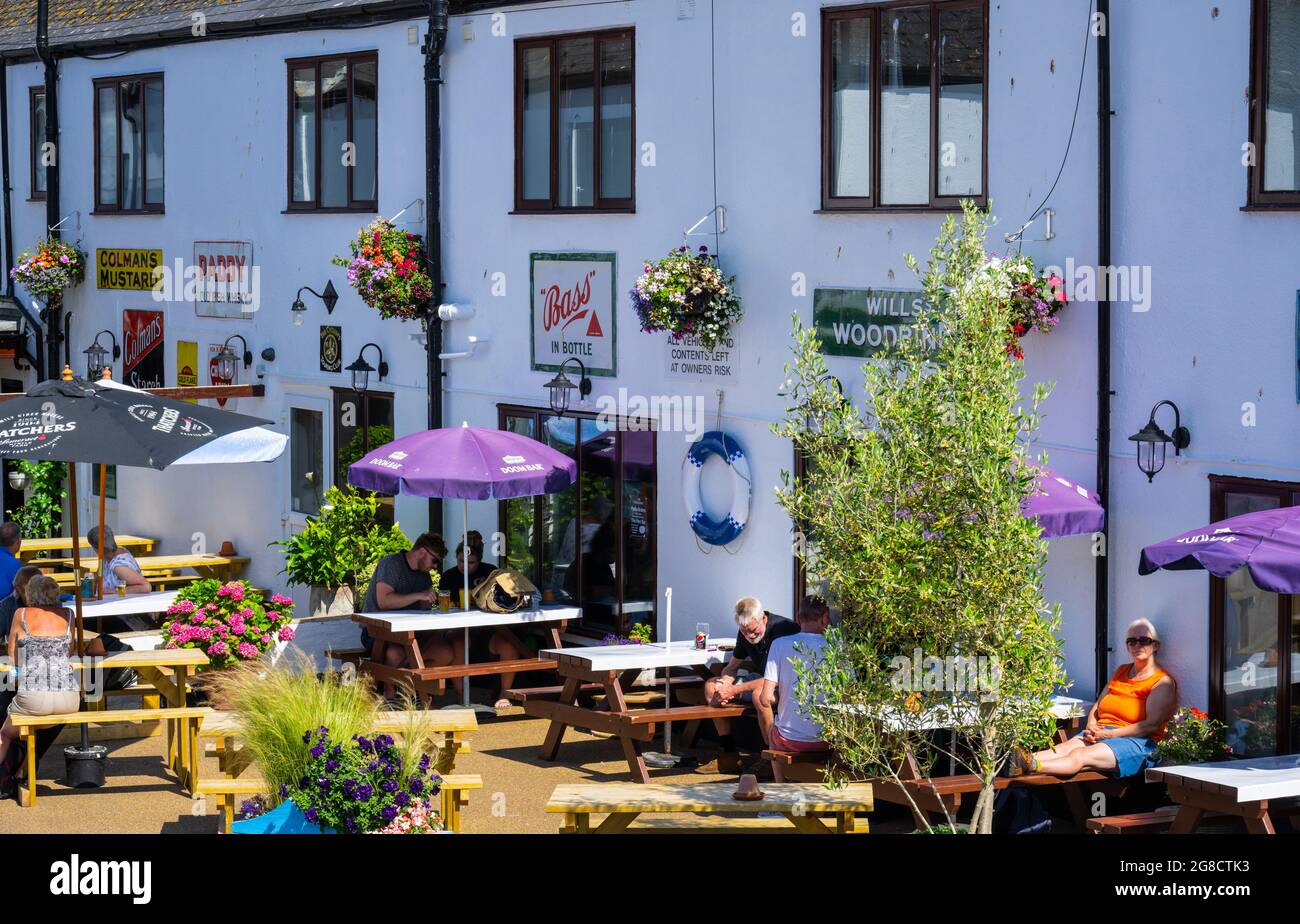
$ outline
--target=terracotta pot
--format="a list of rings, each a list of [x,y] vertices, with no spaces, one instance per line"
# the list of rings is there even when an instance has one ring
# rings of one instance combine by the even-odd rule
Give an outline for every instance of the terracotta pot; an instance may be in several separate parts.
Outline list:
[[[317,585],[311,585],[308,609],[308,616],[334,616],[351,615],[356,609],[355,588],[347,585],[336,588],[329,588]]]

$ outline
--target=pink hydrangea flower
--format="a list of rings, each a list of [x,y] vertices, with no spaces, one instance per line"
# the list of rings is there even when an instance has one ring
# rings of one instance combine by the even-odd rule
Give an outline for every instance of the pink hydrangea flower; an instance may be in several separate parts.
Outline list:
[[[295,636],[295,630],[290,626],[284,626],[279,630],[278,637],[280,641],[288,642],[293,640]]]
[[[228,647],[223,641],[216,641],[209,646],[206,653],[212,657],[227,655],[229,651]]]
[[[236,651],[241,658],[250,660],[258,657],[259,653],[256,647],[247,642],[242,642],[236,647]]]

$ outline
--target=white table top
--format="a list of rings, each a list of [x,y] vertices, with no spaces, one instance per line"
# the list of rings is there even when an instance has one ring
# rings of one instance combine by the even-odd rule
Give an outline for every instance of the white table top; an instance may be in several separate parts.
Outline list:
[[[465,611],[457,608],[444,613],[425,609],[354,613],[352,617],[354,621],[396,633],[484,627],[516,626],[559,621],[576,621],[582,618],[582,610],[576,607],[544,606],[539,609],[524,609],[508,614],[493,613],[476,610]]]
[[[893,706],[876,707],[872,710],[889,731],[902,731],[940,730],[972,726],[977,723],[978,717],[974,706],[965,706],[958,708],[946,704],[931,706],[923,706],[912,713]],[[1076,698],[1053,695],[1049,712],[1058,722],[1087,716],[1088,702]],[[863,704],[833,704],[823,704],[825,709],[866,715],[869,707]]]
[[[1198,790],[1208,789],[1231,798],[1240,803],[1300,796],[1300,755],[1281,755],[1230,761],[1154,768],[1146,770],[1146,779],[1150,782],[1164,782]]]
[[[567,660],[583,661],[589,669],[594,671],[613,670],[643,670],[672,667],[687,667],[724,663],[731,658],[732,651],[720,651],[715,645],[707,649],[696,649],[693,641],[674,641],[670,646],[664,643],[593,646],[543,650],[540,654],[554,658],[562,656]]]
[[[157,591],[141,594],[129,594],[121,598],[114,593],[107,594],[102,601],[83,601],[82,608],[83,618],[100,618],[110,616],[135,615],[165,612],[176,601],[179,591]],[[75,601],[63,604],[69,607],[75,607]]]

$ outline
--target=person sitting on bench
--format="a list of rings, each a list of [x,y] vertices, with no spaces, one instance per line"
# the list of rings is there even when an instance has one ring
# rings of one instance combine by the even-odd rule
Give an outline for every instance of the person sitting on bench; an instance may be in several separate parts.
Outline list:
[[[360,610],[367,613],[391,610],[431,608],[437,597],[430,572],[438,568],[448,552],[441,536],[435,533],[424,533],[416,539],[410,550],[385,556],[376,565]],[[408,652],[396,644],[377,643],[364,627],[361,631],[361,646],[372,653],[373,658],[391,667],[416,666],[408,663]],[[427,666],[443,666],[452,662],[452,648],[439,637],[441,633],[431,633],[429,638],[421,644],[421,654]]]
[[[1122,665],[1113,675],[1090,712],[1085,730],[1059,746],[1030,755],[1020,748],[1013,751],[1007,772],[1011,777],[1033,772],[1068,777],[1087,770],[1109,773],[1120,779],[1137,775],[1154,763],[1157,744],[1176,708],[1177,692],[1175,679],[1155,662],[1161,646],[1155,626],[1148,620],[1139,618],[1127,628],[1126,646],[1133,663]]]
[[[105,593],[115,592],[119,586],[124,587],[127,594],[148,593],[152,591],[152,584],[143,577],[139,564],[129,550],[116,546],[116,538],[111,528],[104,526],[102,530],[103,549],[106,565],[100,565],[103,569],[103,588]],[[97,554],[101,537],[101,527],[95,526],[86,533],[87,543]]]
[[[800,630],[793,620],[766,612],[756,597],[743,597],[735,603],[735,620],[739,630],[736,646],[720,675],[705,681],[704,688],[705,702],[711,706],[722,706],[738,702],[750,704],[762,683],[771,645],[777,639],[796,634]],[[717,718],[712,720],[719,736],[722,752],[714,763],[700,768],[707,772],[737,772],[741,769],[740,758],[731,730],[731,719]]]
[[[793,752],[817,752],[829,750],[829,745],[824,741],[822,728],[799,703],[796,693],[798,678],[797,661],[807,670],[809,658],[815,663],[827,645],[824,634],[830,623],[829,607],[821,597],[809,596],[802,601],[797,614],[798,633],[779,638],[770,646],[762,684],[755,702],[762,731],[769,749]]]

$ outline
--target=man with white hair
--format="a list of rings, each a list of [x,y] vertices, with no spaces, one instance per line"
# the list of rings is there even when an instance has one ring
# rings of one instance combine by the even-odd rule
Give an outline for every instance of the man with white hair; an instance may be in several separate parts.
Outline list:
[[[770,648],[774,640],[798,633],[799,628],[791,619],[767,613],[756,597],[744,597],[737,601],[735,608],[735,620],[739,629],[736,646],[720,675],[705,681],[705,700],[709,705],[718,706],[741,702],[749,704],[762,684]],[[715,763],[702,768],[713,772],[739,772],[740,760],[731,730],[731,721],[726,718],[713,719],[723,751]]]

